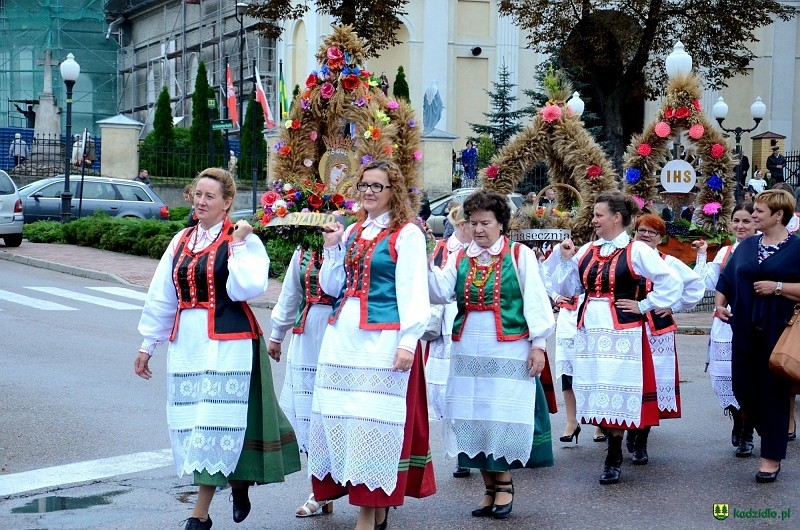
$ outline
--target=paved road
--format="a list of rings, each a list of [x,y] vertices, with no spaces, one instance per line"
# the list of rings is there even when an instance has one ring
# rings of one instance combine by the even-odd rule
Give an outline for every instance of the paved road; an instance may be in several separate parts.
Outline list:
[[[114,456],[119,469],[149,465],[153,468],[68,485],[84,472],[101,469],[97,462],[59,471],[54,487],[0,496],[0,528],[155,528],[175,528],[188,514],[195,490],[187,478],[177,478],[170,464],[164,416],[163,355],[155,359],[156,378],[146,383],[130,373],[131,359],[138,341],[135,330],[138,310],[116,309],[50,291],[53,287],[132,305],[139,304],[134,298],[96,289],[120,286],[0,261],[0,290],[75,308],[71,310],[44,310],[0,297],[0,337],[4,340],[0,360],[0,417],[4,423],[0,435],[0,488],[31,470]],[[797,442],[790,443],[789,457],[775,485],[757,485],[753,479],[758,459],[735,459],[729,441],[730,422],[719,410],[703,369],[707,335],[680,335],[679,340],[684,418],[665,422],[651,433],[650,465],[636,468],[626,459],[620,485],[603,487],[597,483],[605,446],[591,442],[587,428],[578,445],[555,442],[556,467],[515,472],[516,495],[513,518],[506,522],[473,520],[468,513],[480,497],[480,478],[455,479],[449,474],[453,460],[443,458],[440,425],[432,424],[432,448],[439,492],[429,499],[412,500],[390,515],[390,527],[408,529],[447,528],[707,528],[713,525],[798,527],[800,471],[796,466]],[[232,524],[227,492],[219,494],[212,507],[213,528],[352,528],[357,510],[340,500],[333,515],[303,520],[293,518],[293,510],[309,492],[304,471],[287,477],[287,482],[253,489],[254,511],[242,525]],[[733,510],[752,510],[774,509],[776,519],[734,520]],[[732,514],[728,521],[718,522],[712,518],[713,503],[728,503]],[[551,417],[556,439],[564,427],[563,412]],[[282,387],[284,363],[273,364],[276,388]],[[44,510],[56,507],[73,508],[43,513],[17,513],[21,510]],[[269,311],[258,309],[256,315],[267,328]],[[788,509],[789,519],[779,520]]]

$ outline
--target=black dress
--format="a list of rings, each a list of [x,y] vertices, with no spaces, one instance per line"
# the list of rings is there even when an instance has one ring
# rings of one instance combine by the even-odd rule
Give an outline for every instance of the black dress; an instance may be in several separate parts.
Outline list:
[[[786,283],[800,283],[800,238],[790,235],[771,256],[759,262],[759,243],[762,236],[756,235],[742,241],[721,273],[716,289],[728,299],[733,316],[730,320],[733,334],[732,345],[732,380],[734,394],[743,411],[754,423],[761,438],[761,457],[780,461],[786,457],[787,438],[789,419],[790,382],[772,374],[768,365],[770,354],[793,312],[794,302],[783,296],[761,296],[755,294],[753,284],[757,281],[780,281]]]

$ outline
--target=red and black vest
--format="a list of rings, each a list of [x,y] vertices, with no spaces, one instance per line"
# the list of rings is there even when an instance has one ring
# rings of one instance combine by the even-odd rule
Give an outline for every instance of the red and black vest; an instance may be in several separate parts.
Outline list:
[[[631,259],[631,253],[632,241],[626,247],[616,249],[608,256],[604,257],[600,255],[600,246],[592,245],[590,249],[581,259],[578,266],[582,284],[586,292],[586,297],[579,310],[578,327],[582,327],[587,303],[590,298],[607,298],[615,329],[625,329],[637,327],[642,325],[644,317],[636,314],[623,312],[615,306],[615,300],[620,299],[640,300],[640,277],[634,271]]]
[[[198,229],[196,226],[186,230],[178,242],[173,262],[173,280],[178,300],[178,309],[170,340],[177,336],[181,310],[201,308],[208,310],[208,338],[219,340],[257,339],[262,333],[257,321],[248,305],[244,302],[231,300],[227,293],[226,284],[229,275],[228,260],[234,225],[227,217],[216,240],[206,248],[196,253],[189,249],[189,241]]]

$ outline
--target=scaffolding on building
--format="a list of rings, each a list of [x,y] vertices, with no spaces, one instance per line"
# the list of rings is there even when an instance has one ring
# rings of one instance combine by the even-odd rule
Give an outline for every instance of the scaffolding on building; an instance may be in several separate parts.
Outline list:
[[[276,108],[277,64],[274,40],[261,38],[249,27],[256,21],[245,17],[243,35],[240,36],[240,25],[236,18],[236,2],[217,0],[201,0],[196,4],[174,0],[107,0],[106,7],[109,20],[113,20],[109,30],[120,44],[117,60],[119,112],[144,123],[143,136],[151,129],[158,97],[163,87],[167,87],[170,95],[175,123],[181,127],[191,126],[191,104],[199,61],[204,62],[208,74],[210,86],[216,91],[221,113],[225,117],[224,105],[226,57],[231,70],[237,96],[242,78],[245,107],[251,93],[254,79],[253,62],[255,61],[272,109]],[[243,53],[240,54],[240,37],[244,38]]]
[[[0,0],[0,127],[27,129],[32,124],[27,113],[34,111],[44,87],[44,56],[46,50],[50,50],[54,67],[69,53],[73,53],[81,68],[81,75],[74,87],[72,128],[98,132],[96,121],[115,115],[117,107],[117,43],[105,39],[106,19],[103,0],[50,0],[46,2],[32,2],[28,0]],[[65,97],[65,88],[57,68],[53,68],[53,95],[62,107]],[[65,118],[62,113],[62,127]]]

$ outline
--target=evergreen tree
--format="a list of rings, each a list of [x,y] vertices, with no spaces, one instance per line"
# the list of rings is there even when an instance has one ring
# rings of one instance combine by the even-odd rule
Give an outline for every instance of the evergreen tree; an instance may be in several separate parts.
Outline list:
[[[290,109],[294,106],[295,102],[297,99],[297,97],[300,93],[300,88],[299,84],[296,84],[293,90],[292,94],[292,98],[290,104]]]
[[[173,118],[172,113],[170,96],[167,87],[164,86],[158,98],[153,122],[154,128],[152,132],[156,145],[166,148],[170,148],[174,146]]]
[[[399,66],[393,87],[393,94],[396,99],[403,99],[410,103],[409,87],[406,80],[404,71],[403,66]]]
[[[199,171],[210,166],[221,166],[227,157],[224,151],[222,135],[220,131],[215,131],[212,137],[214,146],[214,159],[209,164],[209,140],[211,132],[211,120],[219,118],[219,108],[209,109],[208,100],[216,100],[216,94],[213,88],[209,85],[205,63],[200,61],[198,68],[192,100],[192,122],[190,133],[192,150],[196,155],[192,163],[194,170]]]
[[[148,134],[140,151],[140,166],[148,169],[152,175],[173,177],[172,165],[174,148],[175,144],[170,97],[168,90],[164,87],[158,97],[152,130]]]
[[[494,147],[498,150],[505,146],[511,138],[523,128],[520,121],[526,114],[526,110],[512,110],[517,97],[513,95],[513,88],[517,86],[509,81],[510,72],[507,66],[503,65],[499,72],[499,82],[492,82],[496,91],[486,91],[490,99],[492,110],[488,113],[483,113],[488,122],[486,125],[470,123],[470,127],[477,136],[488,135],[492,140]]]
[[[255,92],[249,99],[241,131],[240,155],[237,164],[237,175],[242,181],[250,182],[252,177],[253,158],[252,156],[254,135],[256,146],[254,160],[259,181],[264,178],[267,158],[267,145],[262,132],[265,118],[261,104],[255,101]]]

